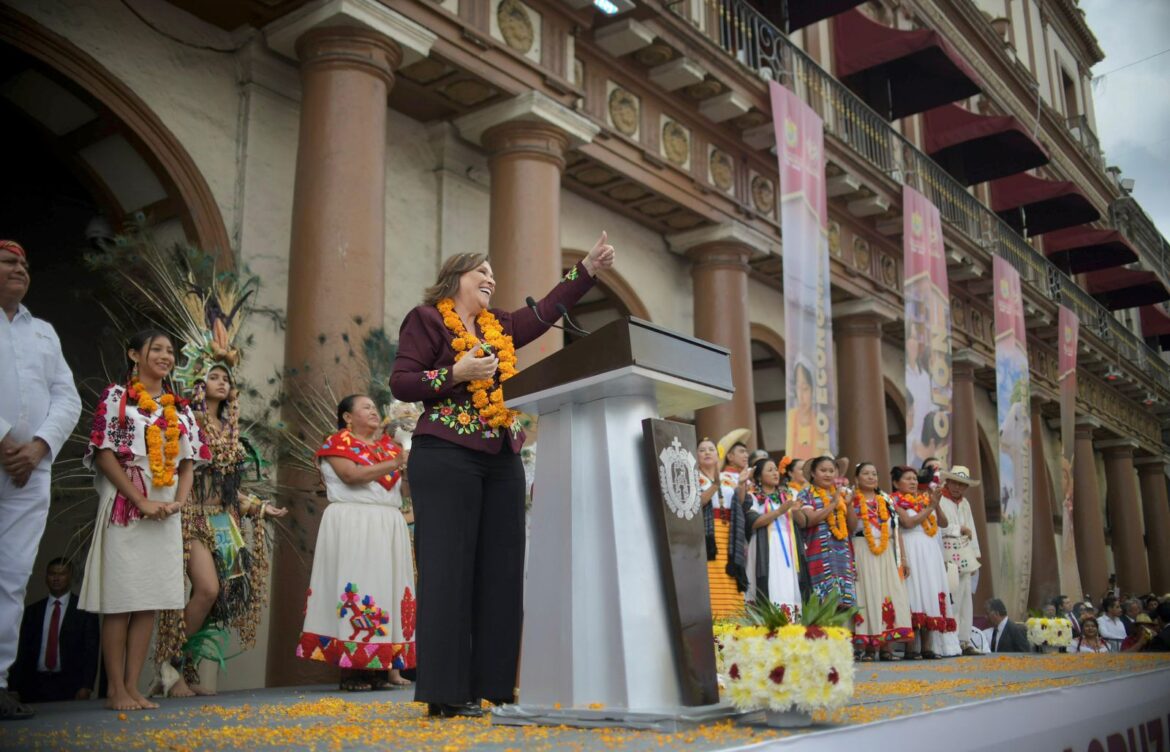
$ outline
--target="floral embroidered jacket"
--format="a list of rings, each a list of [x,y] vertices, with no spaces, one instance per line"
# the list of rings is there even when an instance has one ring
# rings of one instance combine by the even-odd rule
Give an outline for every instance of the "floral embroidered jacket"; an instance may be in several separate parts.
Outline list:
[[[490,427],[473,405],[467,382],[454,383],[451,376],[456,354],[450,343],[455,336],[445,325],[437,307],[421,305],[409,311],[400,328],[397,354],[389,384],[395,398],[404,401],[422,401],[425,408],[413,435],[432,435],[473,450],[494,454],[500,452],[506,439],[517,455],[524,443],[524,434],[516,420],[507,428]],[[562,279],[536,306],[541,319],[554,323],[559,317],[557,304],[570,308],[594,285],[594,279],[579,262]],[[526,307],[512,312],[492,309],[506,334],[512,337],[517,350],[545,333],[551,327],[540,322],[531,309]],[[484,335],[477,325],[475,335],[482,340]],[[503,386],[506,401],[508,392],[506,381]]]

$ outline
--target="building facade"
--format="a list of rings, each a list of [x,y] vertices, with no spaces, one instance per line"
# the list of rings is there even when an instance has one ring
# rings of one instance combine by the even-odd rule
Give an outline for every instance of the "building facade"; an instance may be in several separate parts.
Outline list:
[[[4,153],[17,178],[6,185],[1,234],[22,239],[34,260],[30,308],[56,325],[78,377],[103,381],[92,343],[106,337],[93,303],[118,291],[93,289],[80,261],[90,243],[140,213],[161,237],[183,237],[262,276],[261,304],[285,311],[286,324],[255,321],[244,375],[261,389],[280,368],[330,373],[349,338],[377,325],[393,333],[447,256],[464,251],[490,252],[502,308],[541,294],[606,231],[620,252],[617,266],[573,312],[586,329],[627,314],[724,345],[731,351],[736,397],[693,416],[701,436],[751,426],[755,445],[779,453],[785,441],[784,326],[778,180],[767,81],[778,80],[810,104],[824,119],[840,454],[876,462],[883,473],[905,455],[906,413],[901,231],[903,184],[924,193],[942,212],[953,319],[953,460],[985,480],[972,499],[986,558],[979,597],[994,594],[1000,532],[991,258],[1005,257],[1022,275],[1032,387],[1034,525],[1030,603],[1058,594],[1061,517],[1053,489],[1060,476],[1057,388],[1057,305],[1069,306],[1081,320],[1075,500],[1077,560],[1086,591],[1100,598],[1114,572],[1123,592],[1170,591],[1166,465],[1170,369],[1159,350],[1170,335],[1170,249],[1096,145],[1089,70],[1103,55],[1074,0],[785,0],[643,0],[610,17],[585,0],[6,1],[0,8],[0,104],[13,126]],[[277,545],[267,644],[232,661],[221,688],[293,683],[320,676],[292,657],[308,576],[306,556],[287,543]],[[55,521],[41,549],[44,561],[69,549],[85,509]],[[564,344],[557,332],[521,351],[521,366]],[[293,503],[295,524],[311,542],[316,518],[303,498]]]

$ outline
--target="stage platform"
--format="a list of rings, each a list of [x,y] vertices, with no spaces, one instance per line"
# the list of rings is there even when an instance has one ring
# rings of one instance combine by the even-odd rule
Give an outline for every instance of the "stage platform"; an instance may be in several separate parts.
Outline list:
[[[1097,752],[1170,750],[1170,655],[1056,655],[983,656],[943,660],[856,664],[854,703],[805,730],[784,732],[726,722],[674,734],[607,729],[597,730],[493,725],[488,719],[428,721],[424,705],[413,703],[411,690],[346,694],[329,687],[277,688],[228,693],[212,698],[162,700],[158,710],[117,713],[103,709],[99,701],[45,704],[33,720],[0,723],[0,750],[383,750],[440,752],[526,750],[687,750],[850,749],[945,752],[993,748],[1001,752],[1037,750]]]

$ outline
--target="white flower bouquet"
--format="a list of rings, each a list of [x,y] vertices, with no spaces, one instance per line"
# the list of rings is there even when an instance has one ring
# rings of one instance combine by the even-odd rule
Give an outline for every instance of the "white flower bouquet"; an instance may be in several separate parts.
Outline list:
[[[1033,617],[1026,620],[1027,637],[1031,645],[1039,647],[1065,647],[1071,644],[1073,634],[1071,621],[1065,618],[1053,618]]]

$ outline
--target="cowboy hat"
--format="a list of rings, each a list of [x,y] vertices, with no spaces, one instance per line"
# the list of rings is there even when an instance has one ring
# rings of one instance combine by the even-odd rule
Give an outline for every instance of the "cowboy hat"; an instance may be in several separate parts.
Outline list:
[[[940,479],[944,482],[950,480],[955,481],[970,487],[976,487],[980,485],[980,481],[971,477],[970,469],[965,466],[953,466],[950,471],[946,471],[940,472]]]
[[[719,457],[721,462],[725,459],[727,454],[736,443],[746,443],[751,435],[750,429],[746,428],[736,428],[724,435],[716,444]]]

